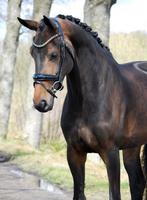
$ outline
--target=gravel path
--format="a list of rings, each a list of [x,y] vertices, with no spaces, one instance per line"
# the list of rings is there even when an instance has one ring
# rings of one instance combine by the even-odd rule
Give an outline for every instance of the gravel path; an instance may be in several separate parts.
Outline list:
[[[68,200],[72,199],[71,195],[66,193],[60,189],[50,184],[48,184],[44,181],[35,176],[30,175],[22,172],[18,170],[15,166],[13,166],[8,163],[0,163],[0,200]]]
[[[0,163],[0,200],[72,200],[72,194],[68,193],[53,185],[46,182],[42,179],[41,179],[36,176],[25,173],[21,171],[15,166],[11,164],[8,162],[4,163]],[[100,192],[100,191],[87,198],[87,200],[108,200],[108,192]],[[123,192],[122,199],[123,200],[130,200],[130,197],[128,192]]]

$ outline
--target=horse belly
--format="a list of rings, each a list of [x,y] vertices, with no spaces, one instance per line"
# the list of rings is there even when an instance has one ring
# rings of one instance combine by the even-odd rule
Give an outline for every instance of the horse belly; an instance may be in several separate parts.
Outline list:
[[[147,142],[147,128],[146,131],[144,131],[142,130],[141,132],[136,130],[136,131],[129,133],[124,134],[119,140],[118,142],[117,140],[117,145],[118,145],[120,149],[131,148],[141,145],[146,144]]]

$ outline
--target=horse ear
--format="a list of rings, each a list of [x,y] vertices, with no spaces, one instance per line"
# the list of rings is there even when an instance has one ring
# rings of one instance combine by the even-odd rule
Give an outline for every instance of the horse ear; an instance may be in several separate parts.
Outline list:
[[[17,16],[18,21],[23,25],[28,28],[32,30],[37,31],[37,29],[39,25],[39,23],[35,21],[31,20],[25,20],[18,17]]]
[[[43,16],[44,23],[48,26],[52,28],[53,30],[57,30],[57,25],[53,19],[51,18],[49,18],[45,16]]]

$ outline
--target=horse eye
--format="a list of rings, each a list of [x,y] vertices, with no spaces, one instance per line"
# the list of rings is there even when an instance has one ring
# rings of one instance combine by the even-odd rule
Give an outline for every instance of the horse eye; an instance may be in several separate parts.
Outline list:
[[[58,56],[59,55],[55,52],[54,52],[50,54],[49,54],[48,58],[49,56],[49,60],[52,60],[50,61],[55,60],[56,60]]]

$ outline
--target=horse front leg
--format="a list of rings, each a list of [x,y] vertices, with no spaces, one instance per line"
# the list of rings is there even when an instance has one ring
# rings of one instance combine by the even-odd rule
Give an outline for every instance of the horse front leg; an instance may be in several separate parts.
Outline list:
[[[102,153],[100,154],[105,163],[107,170],[108,177],[109,181],[109,200],[121,200],[120,189],[120,164],[119,153],[119,149],[115,148],[112,149],[105,152],[106,151],[102,151]]]
[[[124,165],[126,170],[128,174],[130,187],[131,195],[131,199],[134,200],[142,200],[143,198],[143,194],[145,187],[145,180],[142,169],[140,159],[140,147],[141,149],[140,145],[139,147],[123,150],[123,155]]]
[[[85,167],[86,157],[86,153],[80,152],[75,149],[70,145],[68,145],[67,148],[67,158],[70,169],[73,177],[74,185],[74,195],[73,200],[86,200],[86,198],[84,194],[85,178]]]

